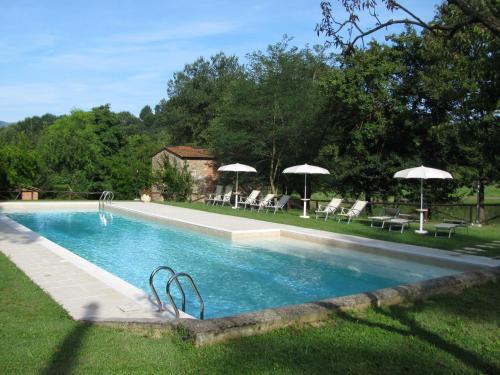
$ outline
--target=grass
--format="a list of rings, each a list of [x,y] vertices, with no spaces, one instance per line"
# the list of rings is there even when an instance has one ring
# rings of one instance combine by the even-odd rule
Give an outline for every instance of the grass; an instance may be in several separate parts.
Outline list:
[[[431,224],[425,225],[430,232],[426,235],[415,234],[411,227],[402,234],[397,230],[389,232],[387,229],[373,228],[366,219],[357,220],[349,224],[339,223],[335,220],[326,221],[318,219],[300,219],[300,210],[292,210],[283,214],[261,213],[248,210],[234,210],[227,206],[223,207],[207,205],[200,203],[178,202],[168,202],[165,204],[228,215],[243,217],[284,224],[358,236],[389,241],[437,248],[447,250],[460,249],[464,247],[488,243],[492,241],[500,241],[500,224],[493,224],[481,227],[470,227],[468,232],[463,228],[457,228],[456,234],[449,238],[443,235],[434,239],[434,230]],[[500,256],[500,246],[485,250],[481,255],[492,257]],[[417,229],[418,223],[413,223],[413,229]]]
[[[500,186],[493,185],[485,186],[485,203],[490,204],[500,204]],[[463,189],[466,193],[468,190],[471,194],[461,199],[462,204],[463,203],[475,204],[477,201],[477,197],[474,191],[470,191],[472,190],[465,188]]]
[[[442,296],[418,304],[334,315],[321,325],[281,329],[262,335],[240,339],[208,347],[196,348],[187,342],[183,342],[178,334],[156,328],[106,327],[72,321],[61,307],[54,302],[35,285],[4,256],[0,254],[0,374],[118,374],[237,373],[272,374],[332,373],[375,374],[399,373],[418,374],[426,373],[457,374],[500,373],[500,342],[498,328],[500,324],[500,289],[498,284],[490,284],[468,290],[460,296]]]

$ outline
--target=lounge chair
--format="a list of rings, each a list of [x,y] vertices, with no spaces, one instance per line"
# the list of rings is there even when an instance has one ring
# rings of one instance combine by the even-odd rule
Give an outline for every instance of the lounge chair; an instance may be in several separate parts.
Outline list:
[[[206,199],[206,203],[208,204],[210,203],[214,204],[215,199],[221,199],[222,194],[223,190],[223,185],[217,185],[214,193],[209,195],[210,196]]]
[[[385,223],[392,219],[398,218],[399,217],[400,209],[398,208],[391,208],[383,207],[382,212],[377,216],[372,216],[367,218],[371,220],[371,227],[373,227],[375,223],[382,223],[381,228],[384,228]]]
[[[291,197],[290,195],[282,195],[276,204],[273,205],[272,203],[268,205],[266,209],[266,213],[267,213],[269,209],[274,209],[274,213],[275,215],[277,211],[280,210],[283,212],[283,207],[287,204]]]
[[[440,230],[443,231],[448,232],[448,237],[449,239],[454,232],[455,234],[455,229],[459,227],[463,227],[466,228],[468,234],[468,230],[469,222],[468,222],[464,220],[448,219],[444,219],[442,223],[439,223],[434,225],[435,231],[434,237],[437,237]]]
[[[265,197],[258,202],[255,202],[255,203],[251,205],[251,209],[257,208],[258,212],[267,208],[271,203],[275,196],[274,194],[267,194]]]
[[[347,224],[349,224],[352,219],[360,215],[360,214],[365,208],[368,202],[367,201],[363,201],[357,200],[351,208],[347,209],[348,208],[342,208],[340,213],[338,213],[338,220],[339,222],[344,218],[348,219],[347,220]]]
[[[315,212],[316,214],[316,218],[317,220],[319,216],[324,215],[325,217],[325,221],[326,221],[329,215],[334,215],[334,214],[338,209],[339,208],[342,201],[342,199],[340,198],[332,198],[332,200],[324,207],[318,204],[318,208]]]
[[[242,197],[243,200],[238,202],[238,206],[241,205],[243,205],[245,210],[246,209],[248,205],[249,206],[256,204],[257,200],[258,195],[259,197],[260,191],[258,190],[253,190],[248,197],[244,198]]]
[[[230,204],[230,200],[232,195],[232,191],[230,191],[222,195],[220,199],[218,199],[214,200],[214,205],[218,204],[222,204],[220,205],[223,206],[227,203]]]

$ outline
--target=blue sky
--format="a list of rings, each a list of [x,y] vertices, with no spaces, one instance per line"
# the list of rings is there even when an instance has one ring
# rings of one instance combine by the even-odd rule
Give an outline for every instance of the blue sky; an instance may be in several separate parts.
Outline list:
[[[155,106],[166,94],[167,83],[174,73],[200,56],[207,57],[220,51],[239,56],[244,61],[245,53],[265,49],[267,45],[280,41],[285,33],[294,38],[293,44],[300,46],[323,43],[324,39],[316,35],[314,28],[321,18],[319,0],[263,1],[203,1],[133,0],[43,0],[0,0],[0,120],[13,122],[29,116],[51,113],[59,115],[76,108],[86,109],[109,102],[114,111],[130,111],[136,115],[145,104]],[[401,1],[426,21],[432,18],[437,0]]]

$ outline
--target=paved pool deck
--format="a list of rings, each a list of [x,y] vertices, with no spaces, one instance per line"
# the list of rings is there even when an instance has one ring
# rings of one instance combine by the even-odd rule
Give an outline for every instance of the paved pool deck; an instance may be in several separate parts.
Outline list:
[[[71,317],[77,320],[120,322],[139,322],[152,323],[163,322],[173,319],[171,308],[160,314],[148,294],[12,220],[3,214],[11,212],[29,212],[45,210],[98,210],[98,202],[45,202],[10,202],[0,203],[0,250],[12,260],[28,277],[45,291],[65,309]],[[274,237],[283,236],[318,243],[382,253],[388,255],[431,262],[452,264],[459,269],[473,269],[500,266],[500,261],[489,258],[449,252],[435,249],[376,240],[237,217],[160,204],[136,202],[124,202],[118,201],[104,207],[108,211],[143,217],[156,221],[195,229],[234,240],[265,236]],[[184,313],[181,317],[191,318]]]

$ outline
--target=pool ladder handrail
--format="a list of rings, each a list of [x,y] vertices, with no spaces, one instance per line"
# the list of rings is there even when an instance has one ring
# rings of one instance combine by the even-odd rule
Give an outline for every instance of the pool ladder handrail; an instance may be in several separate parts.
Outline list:
[[[199,319],[202,320],[204,319],[204,303],[202,298],[197,287],[192,278],[189,274],[182,272],[172,275],[167,283],[166,289],[166,293],[175,312],[176,317],[179,318],[180,314],[177,306],[170,292],[170,288],[171,284],[175,281],[178,286],[178,277],[184,277],[188,279],[195,293],[198,300],[200,306],[200,310]],[[183,308],[182,311],[185,312],[185,308]]]
[[[111,204],[114,198],[114,193],[111,191],[103,191],[99,199],[99,209],[100,209],[104,208],[105,204]]]
[[[171,267],[165,266],[158,266],[151,274],[149,280],[149,284],[158,306],[158,311],[160,312],[165,310],[160,298],[154,285],[154,278],[159,271],[164,270],[169,271],[171,277],[175,275],[175,271]],[[182,311],[185,311],[185,303],[186,299],[184,291],[181,285],[176,278],[176,284],[181,294],[182,298]]]

